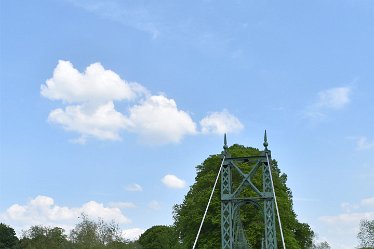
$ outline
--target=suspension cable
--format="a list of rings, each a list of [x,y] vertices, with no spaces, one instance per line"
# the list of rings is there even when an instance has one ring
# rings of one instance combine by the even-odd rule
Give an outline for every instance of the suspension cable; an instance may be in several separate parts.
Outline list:
[[[271,168],[268,156],[268,153],[265,151],[266,156],[269,169],[271,183],[272,185],[273,195],[275,203],[276,209],[278,220],[279,225],[280,229],[281,236],[283,247],[285,249],[286,249],[284,238],[283,232],[282,230],[282,226],[280,218],[278,206],[276,197],[275,192],[274,184],[272,176]]]
[[[201,222],[200,225],[196,238],[193,245],[192,249],[195,249],[195,247],[197,243],[202,227],[208,210],[211,200],[219,178],[220,173],[222,169],[225,158],[225,156],[223,156],[223,158],[217,175],[212,191],[210,195],[210,197],[207,205]]]

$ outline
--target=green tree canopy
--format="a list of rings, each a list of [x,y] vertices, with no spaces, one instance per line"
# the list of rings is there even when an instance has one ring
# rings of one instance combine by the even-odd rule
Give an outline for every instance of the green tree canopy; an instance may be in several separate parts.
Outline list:
[[[7,225],[2,223],[0,223],[0,249],[14,249],[18,248],[18,244],[19,242],[14,229]]]
[[[175,249],[179,248],[179,244],[178,235],[176,232],[175,228],[170,226],[164,226],[160,225],[158,226],[154,226],[145,231],[140,237],[139,239],[139,243],[141,244],[143,249]]]
[[[197,175],[194,183],[185,197],[183,203],[174,207],[174,214],[175,226],[183,244],[183,248],[191,248],[197,233],[209,196],[220,166],[222,158],[218,155],[213,155],[206,159],[201,165],[197,166]],[[285,239],[288,249],[305,249],[311,247],[314,234],[309,225],[298,221],[295,213],[293,209],[292,194],[291,190],[286,186],[287,175],[281,172],[277,165],[277,163],[274,159],[271,163],[272,169],[272,173]],[[221,230],[220,226],[221,218],[220,188],[218,186],[214,194],[204,225],[202,229],[198,244],[199,249],[221,248]],[[242,221],[248,241],[253,248],[261,248],[261,242],[264,231],[262,206],[259,208],[251,205],[247,205],[241,208],[241,213]],[[234,157],[259,155],[260,151],[258,149],[247,147],[240,145],[234,145],[229,148],[229,153]],[[261,186],[262,179],[260,174],[255,174],[253,181],[256,186]],[[241,165],[242,169],[248,172],[251,166]],[[277,237],[279,246],[281,244],[278,227]],[[234,182],[238,176],[233,175]]]
[[[71,248],[71,243],[67,240],[67,236],[62,228],[56,227],[52,228],[44,226],[33,226],[23,233],[23,237],[20,241],[21,248],[26,249],[67,249]]]

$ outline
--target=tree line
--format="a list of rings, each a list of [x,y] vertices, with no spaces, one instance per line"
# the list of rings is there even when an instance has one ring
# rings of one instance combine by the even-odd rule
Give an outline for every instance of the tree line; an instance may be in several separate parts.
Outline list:
[[[49,227],[41,225],[31,227],[27,230],[22,232],[21,238],[18,239],[13,228],[0,222],[0,249],[89,249],[138,249],[142,248],[138,242],[139,241],[130,241],[123,239],[119,225],[113,221],[111,222],[104,222],[101,218],[96,221],[89,218],[83,214],[81,220],[69,234],[68,236],[63,228],[55,227]]]
[[[158,225],[148,229],[135,241],[124,240],[119,226],[115,221],[105,222],[101,219],[95,221],[83,214],[81,220],[69,234],[59,227],[33,226],[23,233],[18,239],[14,229],[4,224],[0,223],[0,249],[191,249],[212,187],[222,159],[219,155],[211,155],[200,165],[196,166],[197,172],[195,182],[190,188],[182,203],[174,206],[173,212],[174,224],[170,226]],[[285,241],[288,249],[329,249],[330,245],[326,242],[314,243],[315,234],[308,224],[299,222],[293,208],[292,191],[287,186],[287,175],[280,170],[275,159],[271,163],[273,180],[278,202]],[[221,218],[220,213],[220,188],[216,188],[196,249],[208,249],[221,248],[220,227]],[[264,230],[263,215],[260,208],[247,205],[241,209],[243,227],[246,238],[251,248],[260,248]],[[360,230],[358,237],[362,249],[374,248],[374,221],[364,220],[360,222]],[[229,153],[234,157],[259,155],[260,150],[240,145],[234,145],[229,148]],[[252,182],[261,190],[261,175],[255,175]],[[251,170],[251,165],[239,165],[244,172]],[[278,226],[277,235],[278,245],[281,245]],[[238,176],[233,174],[233,179],[237,180]]]

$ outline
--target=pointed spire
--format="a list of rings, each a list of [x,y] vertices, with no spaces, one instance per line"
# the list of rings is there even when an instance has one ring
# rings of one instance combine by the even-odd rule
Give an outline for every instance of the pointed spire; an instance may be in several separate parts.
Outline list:
[[[223,148],[226,153],[227,148],[228,149],[227,143],[226,132],[224,135],[224,144]]]
[[[263,145],[265,148],[265,150],[268,150],[268,147],[267,149],[268,145],[267,138],[267,133],[265,128],[264,141]]]

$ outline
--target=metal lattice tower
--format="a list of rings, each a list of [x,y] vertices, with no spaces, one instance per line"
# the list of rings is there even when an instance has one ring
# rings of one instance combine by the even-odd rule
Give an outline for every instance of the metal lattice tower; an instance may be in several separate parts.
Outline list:
[[[222,249],[250,249],[247,242],[240,217],[240,207],[246,204],[252,204],[258,206],[258,202],[263,202],[264,222],[265,226],[263,246],[263,249],[277,249],[276,233],[273,190],[268,162],[271,162],[271,152],[268,147],[266,131],[265,130],[264,143],[264,149],[259,156],[237,157],[231,157],[228,151],[226,136],[224,138],[224,152],[223,150],[224,160],[221,175],[221,231]],[[259,169],[262,173],[263,188],[261,192],[253,183],[252,179],[255,174]],[[248,173],[243,172],[238,166],[242,163],[254,164]],[[232,175],[235,171],[240,176],[239,185],[234,188]],[[248,188],[254,193],[254,196],[243,196],[243,191]]]

